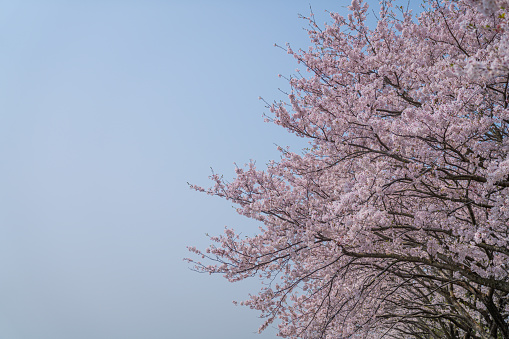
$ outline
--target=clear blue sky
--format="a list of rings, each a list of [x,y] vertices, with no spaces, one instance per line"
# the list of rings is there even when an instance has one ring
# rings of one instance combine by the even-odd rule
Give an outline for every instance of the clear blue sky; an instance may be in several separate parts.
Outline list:
[[[302,29],[306,24],[297,13],[308,14],[310,2],[321,23],[327,18],[324,10],[343,11],[347,1],[292,0],[222,1],[17,0],[0,2],[0,338],[6,339],[181,339],[204,339],[275,338],[275,330],[269,329],[262,336],[254,334],[261,323],[255,311],[231,304],[232,299],[243,300],[250,291],[256,292],[259,281],[231,284],[217,276],[200,275],[189,270],[182,258],[190,255],[185,246],[207,247],[206,233],[219,234],[226,225],[254,233],[257,224],[236,215],[229,203],[189,190],[187,182],[208,186],[209,168],[232,177],[235,162],[241,165],[254,158],[261,164],[278,156],[274,144],[299,146],[299,140],[279,128],[263,122],[262,114],[267,112],[258,95],[270,101],[284,97],[277,89],[288,87],[276,74],[291,75],[297,66],[292,58],[272,44],[289,42],[296,48],[309,46],[307,35]]]

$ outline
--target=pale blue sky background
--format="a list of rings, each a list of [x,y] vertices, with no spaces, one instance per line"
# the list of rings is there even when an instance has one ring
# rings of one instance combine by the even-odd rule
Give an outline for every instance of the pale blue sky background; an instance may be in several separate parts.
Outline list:
[[[258,95],[269,101],[283,97],[277,87],[287,88],[286,81],[277,77],[278,72],[289,76],[297,66],[292,58],[272,44],[289,42],[296,48],[310,45],[298,13],[309,14],[309,2],[321,23],[327,18],[323,10],[343,11],[347,1],[309,0],[208,1],[20,0],[0,2],[0,339],[87,339],[174,338],[205,339],[274,338],[276,331],[270,328],[262,336],[254,334],[261,323],[255,311],[232,305],[231,300],[242,300],[259,286],[257,281],[232,285],[220,277],[196,274],[181,259],[190,255],[185,246],[207,247],[205,233],[218,234],[227,225],[254,233],[257,224],[236,215],[229,203],[189,190],[186,181],[207,186],[211,168],[232,177],[234,162],[242,164],[256,158],[259,164],[278,157],[274,144],[299,144],[295,138],[279,128],[263,122],[262,114],[267,112]]]

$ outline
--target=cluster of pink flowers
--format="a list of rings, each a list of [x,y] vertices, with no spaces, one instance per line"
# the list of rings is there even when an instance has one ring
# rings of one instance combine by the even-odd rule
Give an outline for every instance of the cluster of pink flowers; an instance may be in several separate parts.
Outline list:
[[[224,235],[210,238],[215,245],[203,252],[192,247],[193,252],[218,263],[214,265],[195,264],[198,270],[222,274],[232,282],[257,275],[266,281],[261,291],[242,304],[261,311],[267,319],[261,330],[279,318],[279,335],[291,338],[410,338],[509,338],[509,8],[507,0],[471,0],[429,1],[418,16],[390,2],[383,2],[375,29],[367,27],[368,5],[359,0],[353,0],[347,18],[332,12],[330,24],[320,29],[311,15],[309,35],[314,46],[307,51],[288,50],[311,75],[289,79],[292,90],[287,102],[270,105],[273,122],[310,141],[310,147],[299,154],[281,148],[281,159],[260,170],[252,164],[237,170],[234,182],[225,182],[220,176],[214,175],[215,186],[207,190],[194,188],[229,200],[238,205],[238,213],[260,221],[261,227],[256,237],[240,237],[239,233],[227,228]]]

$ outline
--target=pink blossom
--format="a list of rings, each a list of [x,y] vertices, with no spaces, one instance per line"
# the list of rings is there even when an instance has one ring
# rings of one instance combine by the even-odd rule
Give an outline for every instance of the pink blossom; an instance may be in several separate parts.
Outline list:
[[[367,5],[359,0],[352,0],[348,20],[332,12],[332,23],[321,28],[311,18],[309,34],[314,47],[297,53],[287,46],[287,51],[311,72],[308,78],[291,78],[288,103],[274,103],[270,109],[274,123],[310,141],[309,149],[296,153],[281,147],[281,159],[268,164],[266,169],[257,169],[253,162],[236,170],[236,180],[227,183],[218,174],[211,177],[215,185],[211,189],[192,188],[225,198],[235,204],[239,213],[260,222],[260,231],[254,236],[240,236],[240,231],[226,229],[223,235],[210,238],[214,245],[202,252],[191,246],[190,251],[218,264],[206,265],[196,260],[196,270],[222,274],[231,282],[255,276],[266,280],[263,289],[242,304],[258,310],[267,319],[260,331],[277,319],[280,336],[291,338],[418,338],[433,333],[434,337],[475,338],[509,337],[509,183],[509,13],[507,0],[476,0],[434,1],[415,19],[403,8],[389,1],[382,7],[376,29],[366,26]]]

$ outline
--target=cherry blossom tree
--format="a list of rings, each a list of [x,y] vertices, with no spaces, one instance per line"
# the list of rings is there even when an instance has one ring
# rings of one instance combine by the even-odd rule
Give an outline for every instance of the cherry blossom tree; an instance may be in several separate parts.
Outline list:
[[[368,5],[358,0],[352,0],[347,18],[331,12],[331,23],[320,29],[311,14],[309,34],[313,45],[308,51],[287,50],[309,72],[289,79],[291,89],[287,101],[270,104],[271,121],[309,141],[310,147],[298,153],[280,147],[281,158],[258,170],[254,163],[236,169],[236,178],[230,183],[218,175],[211,175],[216,184],[211,188],[191,187],[226,199],[238,206],[237,212],[260,222],[260,230],[255,236],[247,237],[228,227],[223,235],[211,238],[213,244],[204,251],[190,247],[203,261],[189,259],[199,271],[222,274],[231,282],[258,276],[264,280],[263,289],[240,304],[259,310],[266,319],[260,330],[277,320],[281,337],[294,338],[509,338],[509,6],[506,0],[458,0],[426,2],[418,16],[401,6],[388,2],[382,3],[376,27],[371,30],[367,25]]]

